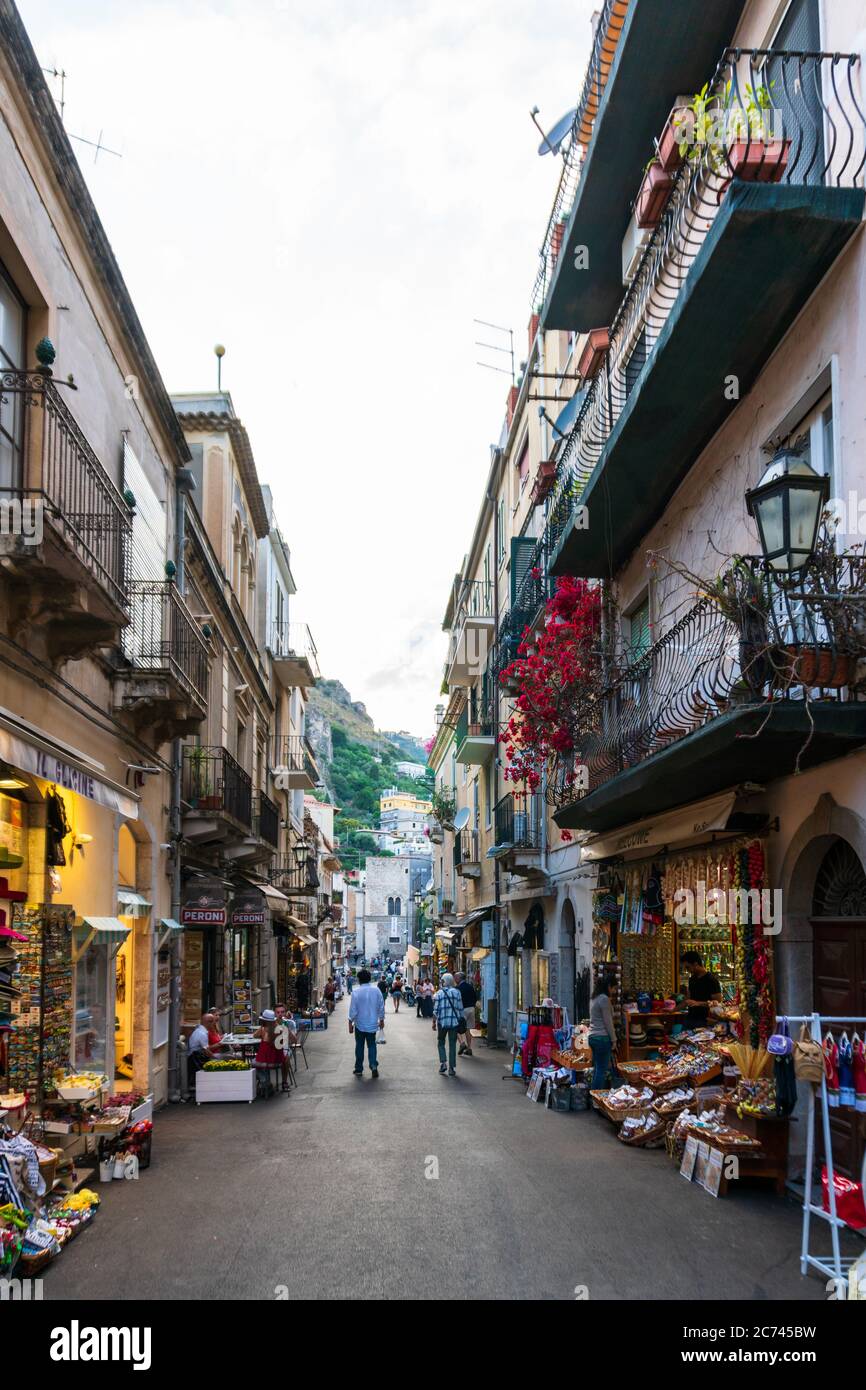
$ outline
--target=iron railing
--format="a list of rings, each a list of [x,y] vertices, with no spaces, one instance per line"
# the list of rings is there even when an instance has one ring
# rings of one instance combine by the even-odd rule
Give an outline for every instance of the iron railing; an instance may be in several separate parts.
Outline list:
[[[455,869],[459,870],[465,865],[471,864],[476,865],[480,862],[479,835],[477,830],[464,830],[455,834],[453,849],[453,862]]]
[[[306,661],[315,679],[320,680],[320,670],[317,649],[307,624],[283,622],[273,624],[269,644],[272,655],[275,659]]]
[[[810,571],[796,587],[783,586],[754,560],[748,562],[757,581],[759,598],[738,621],[721,610],[713,598],[705,596],[640,657],[620,668],[597,701],[573,712],[572,726],[577,752],[560,761],[551,776],[551,799],[558,804],[573,801],[739,706],[766,706],[770,729],[773,706],[782,702],[848,702],[865,698],[861,687],[855,686],[857,658],[866,650],[866,558],[859,555],[838,556],[830,583]],[[586,769],[586,778],[577,785],[573,773],[578,762]]]
[[[314,859],[310,858],[298,864],[293,854],[276,857],[273,861],[270,874],[270,881],[272,885],[288,895],[304,893],[317,893],[320,883]]]
[[[184,748],[183,757],[183,798],[195,810],[201,812],[221,812],[231,816],[248,830],[252,828],[252,780],[227,750],[222,748],[193,746]]]
[[[5,480],[0,492],[20,500],[33,498],[41,502],[77,558],[91,572],[116,606],[125,611],[128,601],[126,574],[132,527],[132,511],[99,460],[51,378],[39,371],[3,370],[0,374],[0,415],[9,414],[3,425],[14,438],[23,438],[23,477]],[[18,418],[24,406],[24,420]]]
[[[130,622],[123,635],[123,650],[133,667],[148,672],[170,674],[198,706],[206,710],[210,655],[209,646],[180,592],[172,581],[132,580],[129,585]]]
[[[496,722],[493,701],[489,696],[480,694],[474,687],[470,692],[469,699],[458,717],[455,733],[455,740],[458,750],[468,737],[491,737],[496,731]]]
[[[283,770],[294,773],[303,773],[316,785],[320,779],[320,774],[311,748],[305,736],[301,735],[291,735],[287,736],[272,736],[271,743],[272,766],[274,771]]]
[[[680,297],[732,180],[747,173],[750,180],[809,187],[861,187],[866,156],[866,126],[853,81],[858,55],[730,49],[725,52],[710,83],[706,108],[683,129],[687,153],[673,180],[666,208],[648,243],[631,284],[610,327],[610,345],[558,458],[557,478],[549,503],[544,541],[552,555],[630,397],[651,360],[663,328]]]
[[[275,848],[279,847],[280,812],[278,807],[265,793],[260,791],[256,794],[255,827],[258,838]]]
[[[542,822],[543,808],[541,794],[522,791],[511,791],[501,798],[494,808],[495,843],[498,847],[509,846],[516,849],[540,850],[542,841]]]
[[[573,208],[585,156],[615,56],[619,38],[629,6],[629,0],[605,0],[595,33],[592,52],[569,134],[562,150],[563,167],[539,255],[539,260],[530,303],[537,312],[543,304],[554,275],[564,238],[564,229]]]

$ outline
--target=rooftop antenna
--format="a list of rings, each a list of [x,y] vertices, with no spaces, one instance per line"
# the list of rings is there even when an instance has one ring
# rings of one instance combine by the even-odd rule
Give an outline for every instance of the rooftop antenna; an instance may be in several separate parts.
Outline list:
[[[478,325],[489,328],[496,332],[508,336],[510,346],[506,347],[500,345],[487,343],[480,340],[475,340],[475,345],[484,349],[498,352],[510,356],[511,365],[510,370],[480,361],[476,361],[476,365],[505,374],[510,375],[513,386],[515,378],[514,335],[512,329],[504,327],[476,318],[472,321]]]
[[[221,344],[217,344],[214,349],[214,352],[217,358],[218,364],[218,391],[221,391],[221,380],[222,360],[226,354],[226,350],[225,346]]]
[[[66,70],[55,67],[43,67],[42,71],[56,80],[60,80],[60,95],[58,104],[61,121],[65,125],[65,91],[67,75]],[[121,153],[111,149],[103,144],[103,133],[101,129],[96,142],[84,138],[67,131],[67,135],[71,139],[87,145],[95,150],[94,163],[98,161],[99,154],[103,152],[122,159]]]

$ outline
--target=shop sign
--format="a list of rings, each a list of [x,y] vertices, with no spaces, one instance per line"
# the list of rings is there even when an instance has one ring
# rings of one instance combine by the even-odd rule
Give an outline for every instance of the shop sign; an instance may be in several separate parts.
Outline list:
[[[231,905],[231,924],[235,927],[244,927],[264,925],[265,921],[265,899],[261,893],[254,890],[236,894]]]
[[[202,878],[194,881],[187,886],[184,902],[181,909],[181,924],[186,927],[222,927],[226,925],[227,915],[224,887],[220,881]]]
[[[79,767],[48,751],[13,735],[0,727],[0,757],[17,769],[32,774],[48,783],[76,793],[118,812],[128,819],[136,819],[138,815],[138,802],[136,798],[102,780],[83,767]]]

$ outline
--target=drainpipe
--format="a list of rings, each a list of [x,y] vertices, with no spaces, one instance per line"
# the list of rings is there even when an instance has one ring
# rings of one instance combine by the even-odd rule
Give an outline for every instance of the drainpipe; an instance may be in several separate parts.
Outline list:
[[[501,962],[501,875],[499,858],[494,860],[494,927],[495,1035],[491,1041],[489,1026],[487,1041],[489,1046],[498,1047],[500,1042],[501,1020],[500,1004]],[[499,509],[497,505],[495,480],[498,476],[502,450],[495,448],[493,452],[496,468],[492,474],[494,481],[486,499],[493,506],[494,524],[494,581],[493,588],[494,610],[494,642],[498,648],[500,618],[498,558],[500,549],[499,524]],[[499,659],[494,662],[493,679],[493,698],[497,735],[499,718]],[[499,763],[498,738],[494,753],[493,780],[493,797],[494,809],[499,800]],[[494,836],[495,832],[495,815],[494,811]]]
[[[180,944],[174,931],[171,942],[170,974],[168,1099],[171,1104],[181,1102],[186,1079],[181,1073],[179,1050],[180,1004]],[[181,913],[182,879],[181,847],[182,841],[182,785],[183,743],[179,737],[172,741],[172,783],[170,813],[170,834],[174,852],[172,875],[172,918],[179,922]],[[186,498],[195,488],[195,478],[190,468],[179,468],[176,475],[175,516],[175,581],[179,594],[186,597],[185,570]]]

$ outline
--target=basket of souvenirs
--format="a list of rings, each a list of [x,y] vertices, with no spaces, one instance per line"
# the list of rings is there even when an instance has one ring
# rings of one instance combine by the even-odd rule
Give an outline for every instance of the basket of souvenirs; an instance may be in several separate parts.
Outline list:
[[[627,1118],[619,1129],[617,1136],[621,1142],[637,1147],[644,1147],[656,1142],[663,1142],[666,1131],[666,1123],[650,1108],[641,1115]]]
[[[612,1121],[617,1122],[630,1118],[642,1116],[652,1104],[654,1097],[652,1090],[646,1086],[641,1089],[628,1085],[603,1093],[595,1093],[602,1095],[601,1107]]]
[[[653,1108],[658,1115],[667,1121],[688,1108],[695,1102],[695,1093],[693,1088],[681,1086],[658,1095],[653,1104]]]

